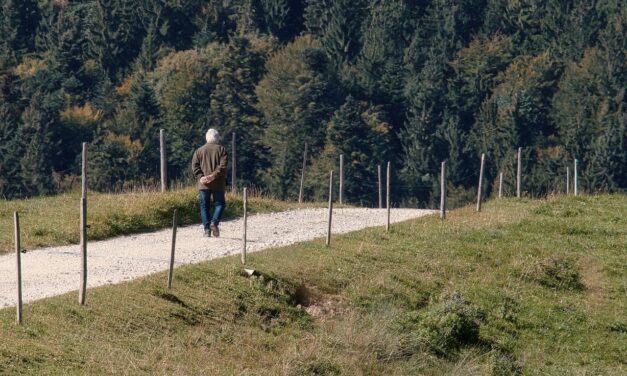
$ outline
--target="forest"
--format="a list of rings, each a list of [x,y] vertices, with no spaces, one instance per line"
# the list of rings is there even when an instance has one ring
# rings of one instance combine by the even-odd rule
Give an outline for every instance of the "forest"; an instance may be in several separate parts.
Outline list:
[[[329,170],[337,170],[340,153],[345,160],[344,196],[349,203],[371,205],[376,202],[377,166],[392,161],[394,201],[408,205],[429,205],[439,199],[440,162],[447,161],[448,190],[459,203],[476,194],[481,153],[486,154],[486,193],[490,195],[502,171],[506,192],[513,192],[517,148],[523,147],[524,194],[535,197],[565,190],[566,167],[579,160],[580,191],[593,192],[627,190],[627,8],[623,0],[56,0],[0,0],[0,197],[7,199],[53,194],[74,189],[80,174],[81,142],[89,142],[89,187],[98,191],[120,191],[159,180],[159,130],[164,128],[168,147],[168,173],[172,181],[189,184],[191,153],[203,143],[207,127],[219,129],[227,148],[234,131],[237,139],[237,186],[251,186],[280,199],[294,199],[298,193],[304,146],[309,148],[304,192],[308,201],[326,197]]]

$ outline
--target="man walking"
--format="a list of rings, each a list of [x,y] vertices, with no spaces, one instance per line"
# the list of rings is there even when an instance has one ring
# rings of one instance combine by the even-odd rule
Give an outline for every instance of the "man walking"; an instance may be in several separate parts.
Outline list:
[[[192,160],[192,167],[193,173],[197,181],[197,185],[199,192],[200,212],[204,230],[204,237],[219,237],[219,224],[225,205],[227,157],[226,149],[220,143],[220,137],[217,130],[211,128],[206,133],[206,144],[199,148],[195,151]],[[209,220],[210,206],[210,200],[213,195],[214,209],[213,216]]]

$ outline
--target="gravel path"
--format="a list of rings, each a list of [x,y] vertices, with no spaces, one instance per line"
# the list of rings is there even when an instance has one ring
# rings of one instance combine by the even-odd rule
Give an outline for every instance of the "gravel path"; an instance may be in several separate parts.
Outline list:
[[[88,288],[117,283],[168,269],[171,243],[171,228],[155,232],[121,237],[88,243]],[[61,294],[78,289],[80,278],[80,255],[79,246],[74,245],[34,250],[22,255],[23,300],[27,302]],[[327,209],[301,209],[275,213],[254,215],[248,217],[248,253],[326,236]],[[176,265],[188,264],[239,253],[241,249],[242,219],[221,223],[221,238],[203,238],[201,228],[197,225],[178,228],[177,234]],[[365,228],[384,225],[385,209],[352,209],[335,209],[333,215],[333,234],[344,233]],[[0,308],[16,305],[15,254],[0,256]],[[434,213],[430,210],[408,209],[391,209],[391,222],[398,222]]]

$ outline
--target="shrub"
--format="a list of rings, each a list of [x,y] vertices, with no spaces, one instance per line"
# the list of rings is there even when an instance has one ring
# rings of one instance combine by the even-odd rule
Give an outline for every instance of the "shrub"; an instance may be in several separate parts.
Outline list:
[[[436,354],[443,355],[450,351],[458,348],[464,345],[479,343],[479,333],[480,325],[484,315],[480,308],[467,301],[458,293],[455,292],[443,295],[438,304],[430,307],[424,315],[419,328],[419,339],[421,343]]]
[[[570,257],[562,255],[555,255],[538,263],[537,270],[538,281],[544,286],[560,290],[582,290],[584,286],[581,281],[581,277],[575,260]]]

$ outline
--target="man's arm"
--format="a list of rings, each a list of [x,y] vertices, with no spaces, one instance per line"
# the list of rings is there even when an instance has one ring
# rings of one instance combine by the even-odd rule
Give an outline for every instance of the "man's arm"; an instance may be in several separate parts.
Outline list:
[[[200,160],[198,156],[198,152],[196,150],[193,155],[192,162],[192,170],[194,175],[196,179],[200,179],[204,174],[201,168]]]
[[[211,175],[216,178],[220,176],[225,176],[226,174],[227,167],[228,163],[228,156],[224,147],[221,147],[219,151],[219,164],[217,168]]]

